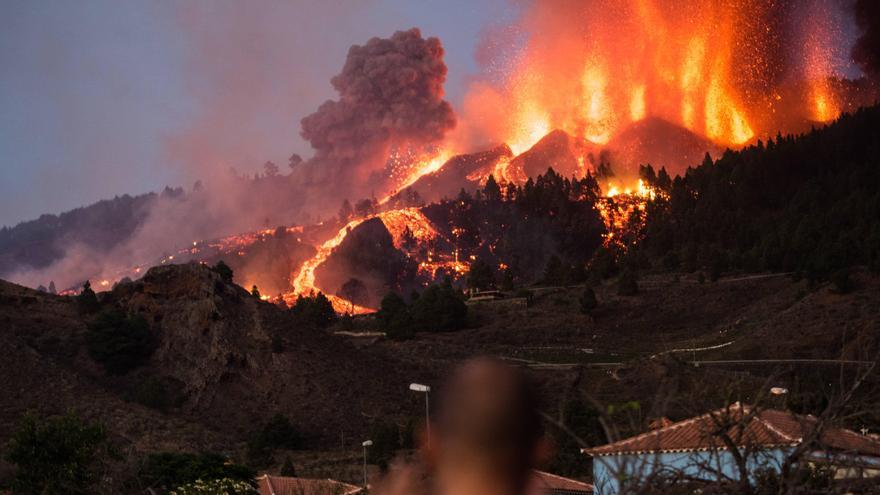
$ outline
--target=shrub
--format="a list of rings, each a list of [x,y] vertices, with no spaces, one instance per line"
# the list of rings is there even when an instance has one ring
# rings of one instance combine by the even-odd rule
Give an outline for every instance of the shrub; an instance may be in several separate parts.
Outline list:
[[[250,484],[246,482],[227,478],[222,478],[205,481],[199,479],[193,482],[182,485],[168,493],[170,495],[258,495],[257,490]]]
[[[514,295],[518,298],[525,298],[526,300],[527,307],[531,307],[534,302],[534,292],[528,289],[522,288],[516,291]]]
[[[590,314],[597,307],[598,303],[595,293],[591,287],[587,286],[584,290],[581,296],[580,301],[580,308],[582,313],[586,314]]]
[[[411,314],[415,324],[430,331],[452,331],[464,328],[467,318],[467,307],[463,300],[463,296],[447,281],[442,284],[429,286],[411,306]]]
[[[35,494],[94,494],[93,488],[100,479],[99,467],[109,452],[106,433],[102,425],[87,423],[71,412],[65,415],[41,419],[29,414],[22,419],[7,448],[6,459],[17,467],[12,485],[14,493]]]
[[[279,472],[280,476],[289,477],[296,477],[296,472],[295,467],[292,462],[290,457],[287,456],[284,463],[281,468]]]
[[[89,281],[86,281],[80,294],[76,296],[77,307],[80,314],[90,314],[98,311],[100,306],[96,294],[92,289]]]
[[[387,470],[389,464],[396,454],[399,449],[412,447],[412,432],[410,428],[405,428],[402,432],[400,426],[394,422],[378,420],[371,425],[369,431],[369,437],[373,444],[368,451],[368,461],[375,464],[383,471]]]
[[[224,261],[220,260],[211,268],[214,272],[218,273],[221,279],[222,280],[227,283],[233,283],[233,278],[234,274],[233,271]]]
[[[292,450],[300,448],[302,443],[302,437],[286,416],[277,413],[258,431],[248,443],[248,459],[255,464],[264,465],[269,463],[275,450],[280,448]]]
[[[86,335],[86,341],[89,354],[93,360],[103,365],[108,374],[124,374],[145,362],[151,355],[155,348],[155,340],[145,319],[138,315],[129,317],[119,310],[110,310],[101,313],[96,320],[90,326]]]
[[[188,484],[200,479],[231,479],[251,485],[257,473],[247,467],[230,462],[225,456],[213,453],[181,453],[163,452],[165,453],[150,454],[139,473],[139,478],[147,487],[160,491],[165,491]]]
[[[493,269],[488,263],[481,259],[479,259],[472,263],[472,264],[467,275],[467,284],[471,289],[484,290],[494,286],[494,276]]]
[[[414,323],[410,311],[405,302],[400,296],[393,292],[389,292],[382,300],[380,304],[380,308],[376,315],[377,321],[385,331],[387,336],[392,339],[399,340],[403,340],[411,338],[415,335]]]
[[[336,321],[337,316],[332,304],[323,293],[319,292],[315,295],[311,295],[307,296],[299,295],[293,306],[290,308],[291,313],[303,324],[319,328],[325,328]]]

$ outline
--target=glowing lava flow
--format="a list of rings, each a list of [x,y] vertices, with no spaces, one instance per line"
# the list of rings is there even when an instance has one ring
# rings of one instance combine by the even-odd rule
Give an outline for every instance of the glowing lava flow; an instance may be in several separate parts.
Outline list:
[[[293,291],[283,295],[284,301],[291,306],[299,295],[308,295],[316,291],[315,282],[315,271],[330,255],[334,248],[338,246],[352,229],[368,218],[364,218],[351,221],[338,231],[336,235],[319,246],[315,256],[305,261],[300,268],[298,273],[292,280]],[[325,293],[338,312],[347,312],[351,305],[349,302]],[[372,312],[372,309],[356,306],[354,313]]]
[[[334,250],[345,238],[349,232],[365,221],[377,217],[381,220],[392,237],[395,248],[400,249],[404,244],[404,238],[407,231],[416,243],[424,243],[437,237],[438,233],[431,223],[418,208],[403,208],[388,211],[358,219],[350,221],[331,238],[320,245],[315,255],[303,263],[298,272],[292,279],[293,290],[283,295],[283,300],[291,306],[299,295],[308,295],[319,290],[316,285],[315,270],[324,263]],[[337,312],[360,314],[374,312],[374,309],[352,304],[343,298],[330,294],[325,294],[333,305]]]

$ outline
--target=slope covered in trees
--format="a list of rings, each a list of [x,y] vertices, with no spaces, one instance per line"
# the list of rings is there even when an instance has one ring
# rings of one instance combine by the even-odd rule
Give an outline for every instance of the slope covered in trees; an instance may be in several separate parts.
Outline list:
[[[794,271],[813,279],[828,277],[850,266],[866,265],[876,270],[880,265],[880,108],[876,105],[845,116],[831,126],[798,136],[783,136],[736,151],[727,151],[717,162],[707,158],[703,163],[671,181],[662,181],[650,166],[641,168],[641,176],[660,192],[647,206],[644,238],[634,251],[630,261],[641,265],[658,264],[671,268],[680,266],[688,270],[704,269],[717,273],[732,269],[751,271]]]

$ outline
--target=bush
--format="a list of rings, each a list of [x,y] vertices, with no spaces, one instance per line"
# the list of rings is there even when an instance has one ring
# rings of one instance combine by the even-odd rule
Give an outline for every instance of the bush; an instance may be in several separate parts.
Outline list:
[[[440,332],[445,331],[452,331],[464,328],[467,318],[467,307],[463,300],[463,296],[452,287],[451,283],[447,281],[442,284],[429,286],[412,305],[411,314],[415,324],[430,331]]]
[[[534,292],[528,289],[522,288],[515,292],[514,296],[518,298],[525,298],[526,300],[527,307],[531,307],[534,302]]]
[[[295,467],[292,462],[290,457],[287,456],[279,472],[280,476],[289,477],[296,477],[296,472]]]
[[[110,310],[101,313],[94,323],[90,325],[86,335],[86,341],[89,354],[93,360],[103,365],[107,373],[116,375],[124,374],[147,361],[155,349],[155,340],[145,319],[138,315],[129,317],[119,310]]]
[[[587,286],[584,290],[581,296],[580,301],[580,308],[582,313],[587,314],[591,314],[594,309],[598,306],[598,302],[595,293],[591,287]]]
[[[164,452],[166,453],[150,454],[139,473],[139,478],[147,487],[162,492],[203,479],[230,479],[249,484],[254,482],[256,472],[247,467],[232,463],[224,456],[212,453],[201,454]]]
[[[257,490],[250,484],[246,482],[227,478],[222,478],[205,481],[199,479],[193,482],[182,485],[169,493],[169,495],[258,495]]]
[[[319,328],[325,328],[336,321],[337,316],[332,304],[323,293],[319,292],[315,295],[305,296],[300,294],[290,310],[297,320],[306,325]]]
[[[488,263],[481,259],[477,259],[470,267],[467,277],[467,283],[469,288],[479,290],[485,290],[493,286],[495,282],[494,277],[493,269]]]
[[[299,449],[302,443],[302,438],[300,434],[286,416],[277,413],[255,434],[248,444],[248,458],[252,463],[263,465],[269,463],[276,449],[282,448],[290,450]]]
[[[380,308],[376,315],[377,321],[385,331],[388,338],[396,340],[404,340],[414,337],[415,333],[414,323],[410,311],[405,302],[400,296],[393,292],[389,292],[382,300],[380,304]]]
[[[233,279],[234,275],[233,270],[223,261],[221,260],[211,268],[214,272],[218,273],[221,279],[225,282],[230,284],[233,283]]]
[[[383,471],[387,470],[389,464],[399,450],[405,448],[411,448],[413,444],[412,431],[411,424],[407,424],[405,428],[401,429],[399,425],[393,422],[380,420],[375,422],[370,426],[369,433],[369,437],[373,444],[368,450],[368,459],[370,463],[375,464]]]
[[[102,425],[86,423],[72,412],[65,415],[40,419],[29,414],[22,419],[7,448],[6,460],[15,465],[16,469],[12,487],[14,493],[33,494],[91,494],[100,478],[99,466],[110,453],[107,444],[107,435]]]
[[[76,296],[77,307],[80,314],[90,314],[98,311],[100,306],[96,294],[92,289],[89,281],[86,281],[80,294]]]

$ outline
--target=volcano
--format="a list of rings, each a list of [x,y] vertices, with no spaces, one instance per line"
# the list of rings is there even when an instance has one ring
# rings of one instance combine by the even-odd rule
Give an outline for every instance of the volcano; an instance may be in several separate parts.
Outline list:
[[[711,141],[683,127],[662,119],[653,117],[631,123],[609,141],[605,148],[610,154],[610,158],[616,173],[629,177],[638,177],[638,165],[651,164],[656,170],[663,166],[672,174],[682,173],[690,166],[697,166],[708,152],[712,157],[720,154],[721,149]]]

